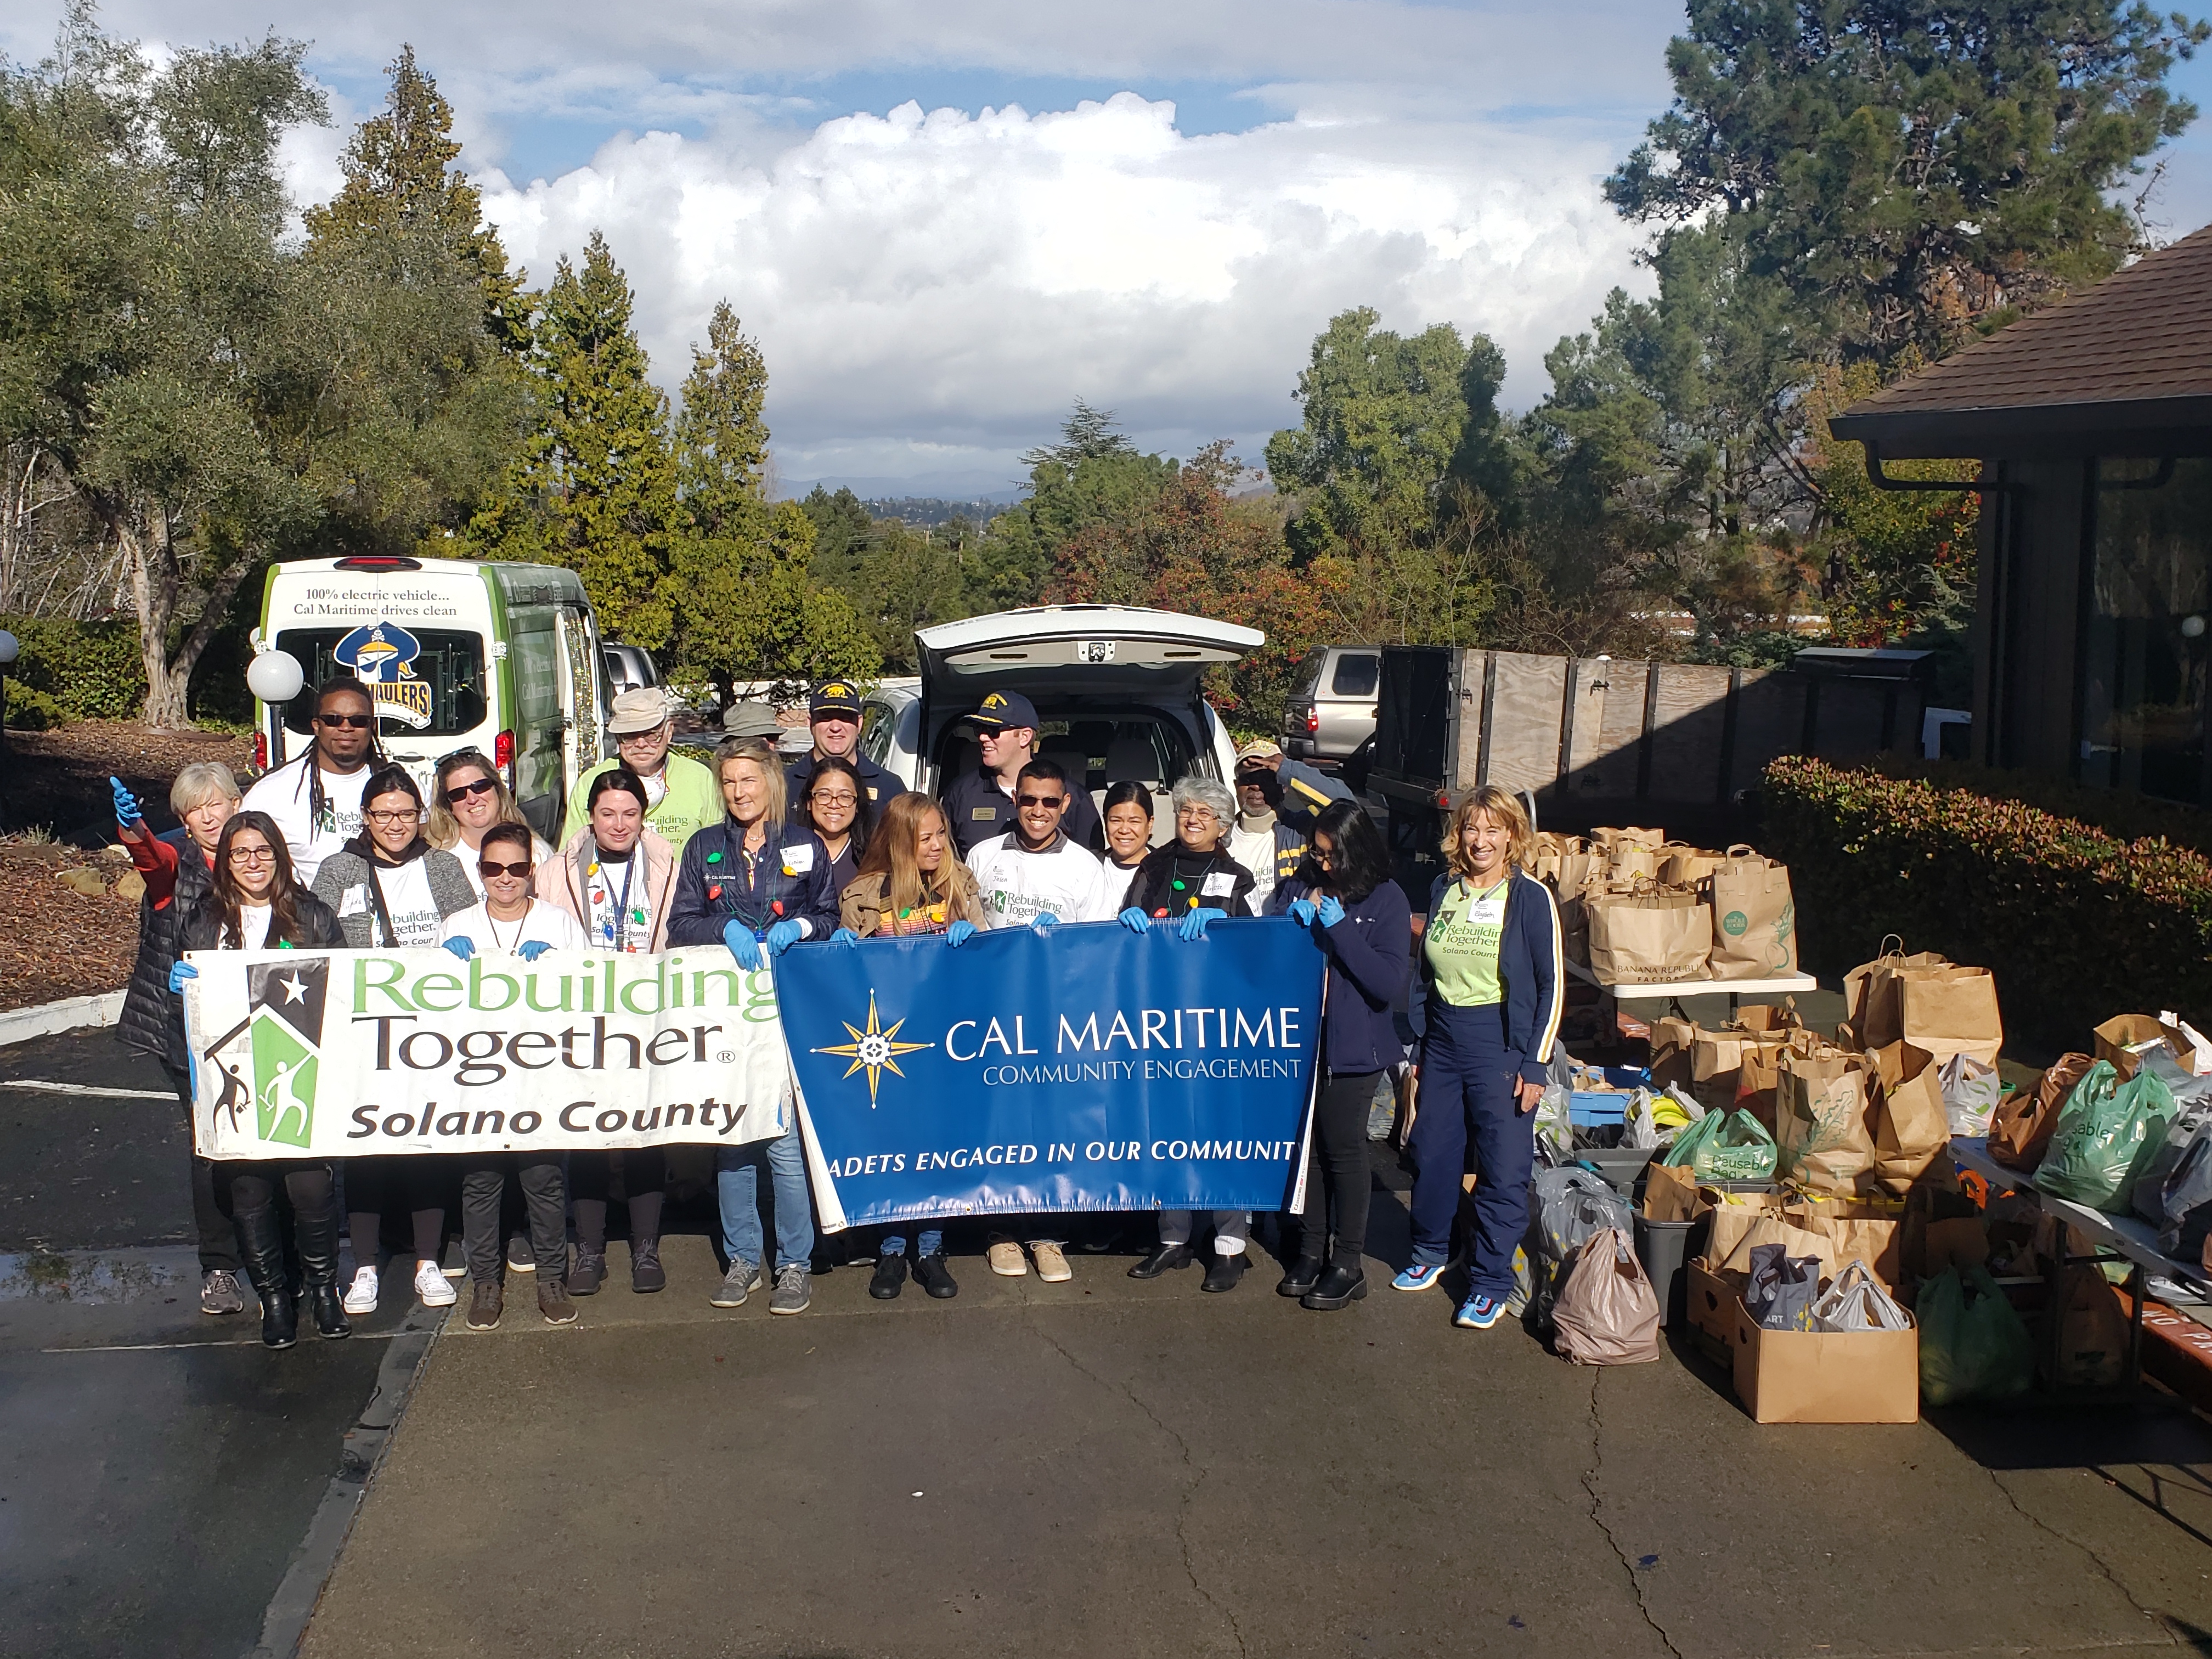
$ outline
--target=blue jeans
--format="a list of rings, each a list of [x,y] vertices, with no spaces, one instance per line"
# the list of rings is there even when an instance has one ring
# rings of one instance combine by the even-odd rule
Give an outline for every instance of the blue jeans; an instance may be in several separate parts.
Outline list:
[[[765,1162],[772,1187],[777,1234],[777,1267],[810,1263],[814,1240],[810,1194],[801,1139],[795,1123],[776,1139],[716,1149],[716,1187],[725,1251],[732,1257],[764,1265],[764,1236],[758,1205],[758,1170]]]
[[[1519,1113],[1514,1096],[1522,1057],[1504,1048],[1503,1012],[1498,1005],[1459,1008],[1432,999],[1428,1006],[1412,1147],[1417,1168],[1412,1208],[1413,1261],[1438,1267],[1448,1261],[1451,1225],[1461,1200],[1468,1144],[1473,1139],[1478,1174],[1474,1196],[1475,1222],[1468,1264],[1471,1292],[1504,1301],[1514,1290],[1513,1255],[1528,1228],[1528,1191],[1533,1170],[1534,1113]]]
[[[917,1231],[918,1255],[926,1256],[942,1254],[944,1236],[941,1227],[924,1224]],[[891,1230],[882,1236],[878,1247],[879,1255],[903,1255],[907,1249],[908,1241],[904,1232]]]

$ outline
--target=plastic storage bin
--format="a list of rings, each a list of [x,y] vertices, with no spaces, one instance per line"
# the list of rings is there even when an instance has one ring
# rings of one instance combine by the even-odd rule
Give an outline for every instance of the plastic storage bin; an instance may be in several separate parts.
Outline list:
[[[1686,1317],[1687,1278],[1684,1265],[1697,1254],[1711,1228],[1709,1215],[1689,1221],[1651,1221],[1639,1214],[1635,1218],[1635,1245],[1638,1257],[1653,1286],[1664,1326],[1671,1328],[1682,1324]]]

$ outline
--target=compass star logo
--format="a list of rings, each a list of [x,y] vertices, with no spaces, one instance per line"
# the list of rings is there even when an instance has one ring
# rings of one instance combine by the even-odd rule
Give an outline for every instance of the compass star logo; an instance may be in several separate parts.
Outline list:
[[[934,1042],[898,1042],[898,1033],[906,1021],[902,1018],[884,1030],[881,1025],[875,995],[872,989],[865,1030],[840,1020],[852,1039],[848,1043],[816,1048],[811,1052],[846,1058],[852,1061],[843,1077],[848,1078],[866,1068],[872,1110],[875,1108],[881,1073],[885,1069],[903,1079],[905,1074],[897,1063],[898,1056],[934,1048]]]

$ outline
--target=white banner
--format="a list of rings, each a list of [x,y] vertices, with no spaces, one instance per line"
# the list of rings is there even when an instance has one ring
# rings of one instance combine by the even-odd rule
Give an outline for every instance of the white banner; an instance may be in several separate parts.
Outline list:
[[[742,972],[719,946],[655,955],[549,951],[531,963],[502,954],[459,961],[446,951],[195,952],[185,1000],[196,1091],[195,1141],[202,1155],[218,1159],[321,1158],[403,1153],[615,1148],[683,1143],[737,1145],[780,1134],[792,1083],[770,974]]]

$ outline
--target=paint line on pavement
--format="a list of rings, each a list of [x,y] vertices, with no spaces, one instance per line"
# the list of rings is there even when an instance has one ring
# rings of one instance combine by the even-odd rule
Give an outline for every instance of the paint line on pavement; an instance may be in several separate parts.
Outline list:
[[[77,1345],[43,1348],[40,1352],[48,1354],[166,1351],[230,1346],[263,1347],[258,1337],[158,1343],[102,1345]],[[409,1333],[402,1330],[377,1333],[356,1332],[347,1340],[366,1341],[387,1340]]]
[[[0,1079],[0,1088],[29,1091],[57,1094],[106,1098],[131,1098],[154,1100],[175,1100],[175,1094],[168,1091],[149,1091],[122,1087],[99,1086],[39,1079]]]

